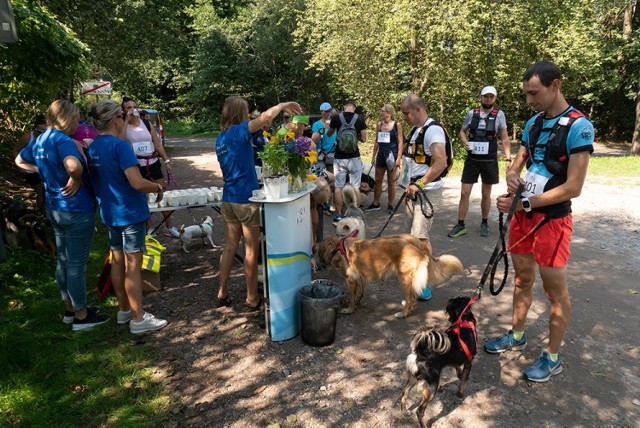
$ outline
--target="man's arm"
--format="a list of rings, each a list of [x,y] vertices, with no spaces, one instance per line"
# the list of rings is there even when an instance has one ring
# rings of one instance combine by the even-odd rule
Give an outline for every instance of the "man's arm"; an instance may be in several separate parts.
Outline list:
[[[500,138],[503,149],[504,154],[506,163],[507,163],[507,171],[510,167],[512,162],[511,157],[511,144],[506,127],[500,131]]]

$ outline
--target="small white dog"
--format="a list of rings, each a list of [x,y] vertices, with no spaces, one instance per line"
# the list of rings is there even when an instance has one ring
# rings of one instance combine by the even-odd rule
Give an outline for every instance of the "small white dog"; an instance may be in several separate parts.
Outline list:
[[[189,252],[186,247],[187,245],[191,243],[193,239],[197,238],[201,238],[204,245],[204,238],[207,237],[213,248],[217,248],[212,239],[213,226],[213,222],[212,217],[208,216],[203,219],[202,224],[189,226],[185,228],[183,224],[179,230],[180,234],[180,238],[182,242],[182,248],[185,252]]]
[[[366,239],[366,224],[364,218],[364,214],[358,206],[356,192],[352,185],[347,183],[342,190],[344,205],[346,208],[344,216],[341,220],[334,224],[337,236],[349,236],[356,228],[359,232],[357,238]]]

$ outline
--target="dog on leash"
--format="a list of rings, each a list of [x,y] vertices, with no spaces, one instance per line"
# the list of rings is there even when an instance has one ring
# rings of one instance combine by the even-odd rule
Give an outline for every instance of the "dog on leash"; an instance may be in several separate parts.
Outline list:
[[[182,243],[182,248],[184,252],[189,252],[186,247],[188,245],[196,238],[201,238],[204,244],[205,236],[211,244],[212,248],[217,248],[212,239],[213,225],[212,217],[208,216],[203,219],[202,224],[189,226],[185,228],[183,224],[179,230]]]
[[[451,325],[446,331],[423,329],[415,335],[410,345],[411,351],[406,360],[406,369],[407,383],[399,400],[403,411],[407,409],[406,403],[409,393],[416,385],[420,381],[424,382],[424,390],[416,412],[420,426],[425,427],[423,419],[427,405],[433,400],[439,388],[442,368],[449,366],[455,367],[460,383],[457,392],[457,397],[462,397],[469,377],[473,359],[477,351],[476,320],[471,310],[471,299],[467,297],[458,297],[449,301],[446,310]]]
[[[343,202],[346,209],[343,218],[334,224],[337,236],[348,236],[354,232],[354,230],[359,230],[358,237],[362,238],[366,238],[366,224],[362,210],[358,207],[357,196],[355,189],[352,185],[347,183],[342,190],[343,198]]]
[[[363,296],[365,286],[373,280],[385,279],[395,274],[399,280],[404,293],[406,302],[403,311],[394,315],[399,318],[406,318],[413,308],[417,296],[427,284],[438,285],[444,283],[455,274],[463,272],[463,266],[459,259],[452,255],[443,255],[438,258],[433,258],[429,241],[420,239],[411,235],[389,235],[367,240],[349,236],[343,237],[332,236],[315,245],[314,252],[323,266],[332,266],[346,280],[350,294],[350,305],[340,312],[347,314],[352,314]]]

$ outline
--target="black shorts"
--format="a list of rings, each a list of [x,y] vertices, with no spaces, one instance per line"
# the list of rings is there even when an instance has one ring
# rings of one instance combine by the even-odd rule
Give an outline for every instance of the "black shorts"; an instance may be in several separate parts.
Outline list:
[[[24,173],[23,176],[28,185],[32,187],[39,185],[43,182],[42,181],[39,175],[39,173]]]
[[[146,166],[140,166],[140,172],[142,177],[148,180],[153,181],[159,180],[164,178],[163,174],[160,160]]]
[[[499,183],[499,170],[497,160],[483,161],[479,161],[472,159],[466,158],[462,174],[461,182],[465,184],[473,184],[477,182],[480,175],[483,184],[489,184],[491,185]]]

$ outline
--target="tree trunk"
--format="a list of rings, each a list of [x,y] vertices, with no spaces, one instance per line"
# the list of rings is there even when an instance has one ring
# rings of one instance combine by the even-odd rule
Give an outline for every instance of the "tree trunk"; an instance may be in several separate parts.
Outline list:
[[[640,79],[639,77],[638,87],[639,89],[635,99],[636,104],[635,127],[633,133],[631,151],[631,155],[634,156],[640,155]]]

